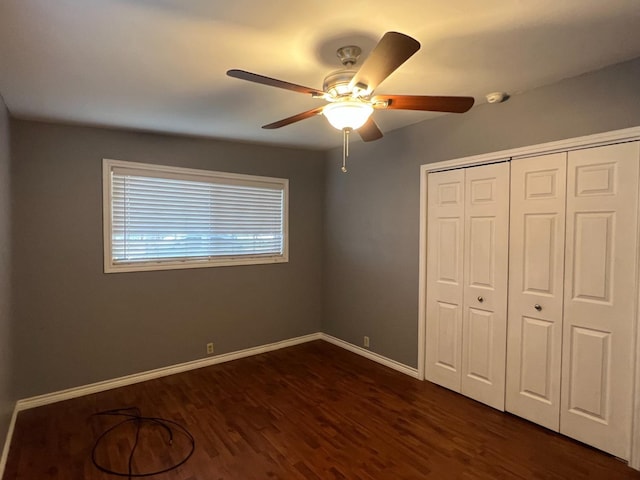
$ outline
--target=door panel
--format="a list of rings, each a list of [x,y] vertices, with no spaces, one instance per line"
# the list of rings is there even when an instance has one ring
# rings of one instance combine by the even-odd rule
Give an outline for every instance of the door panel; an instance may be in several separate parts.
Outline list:
[[[464,169],[445,172],[432,173],[428,174],[428,240],[427,253],[426,354],[425,377],[429,380],[456,391],[460,392],[462,334],[463,263],[464,219]]]
[[[633,356],[637,258],[636,252],[639,142],[633,142],[569,152],[568,157],[566,263],[563,339],[562,394],[559,431],[624,459],[629,459],[632,414]]]
[[[468,235],[468,260],[469,264],[468,275],[468,282],[471,286],[480,288],[495,289],[495,219],[491,217],[470,217],[467,226],[469,230]]]
[[[468,360],[468,368],[467,375],[476,380],[490,384],[492,377],[493,323],[493,313],[482,310],[470,308],[468,315],[468,349],[469,353]]]
[[[465,205],[464,292],[462,334],[462,368],[461,393],[504,411],[507,284],[508,260],[509,178],[509,163],[495,164],[465,169]]]
[[[577,327],[572,327],[570,347],[571,352],[570,363],[571,377],[570,388],[567,402],[570,413],[578,414],[606,424],[608,420],[608,406],[609,396],[608,385],[609,377],[608,372],[611,366],[610,349],[611,334],[590,329]]]
[[[552,337],[554,324],[549,321],[526,317],[522,317],[521,334],[522,338],[521,345],[521,358],[519,376],[520,381],[519,393],[535,400],[551,405],[553,401],[551,394],[552,393],[551,382],[552,377],[551,366],[553,362],[554,346]],[[559,415],[559,406],[556,401],[555,407]]]
[[[454,373],[458,371],[459,361],[459,341],[460,337],[459,320],[461,317],[460,306],[450,304],[443,302],[437,302],[437,313],[435,323],[437,341],[435,344],[435,364],[439,367],[448,369]]]
[[[461,284],[459,268],[462,262],[458,251],[453,249],[445,255],[441,254],[438,255],[437,271],[437,281],[443,283],[448,283],[452,285],[457,285]],[[438,252],[446,252],[452,245],[456,245],[459,239],[462,238],[462,219],[456,218],[440,218],[436,225],[438,236],[437,240],[438,244]]]
[[[615,212],[607,211],[600,212],[579,212],[575,213],[573,252],[574,257],[573,288],[573,300],[590,303],[597,302],[604,302],[610,304],[611,294],[611,279],[613,266],[612,249],[612,234]]]
[[[509,276],[509,302],[507,356],[506,410],[556,431],[559,427],[562,337],[564,255],[565,235],[566,159],[566,152],[513,161],[511,167],[510,259]]]
[[[554,268],[556,249],[556,233],[558,229],[558,213],[548,213],[542,214],[526,213],[524,217],[524,241],[523,252],[524,256],[523,263],[523,291],[530,294],[553,295],[557,281],[554,274]]]

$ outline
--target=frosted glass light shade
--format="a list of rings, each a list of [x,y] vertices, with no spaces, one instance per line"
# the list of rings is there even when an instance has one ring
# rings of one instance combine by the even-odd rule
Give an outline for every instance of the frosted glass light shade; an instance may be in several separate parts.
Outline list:
[[[355,130],[364,125],[373,111],[373,106],[359,101],[345,100],[331,103],[323,109],[323,113],[334,128],[341,130],[347,128]]]

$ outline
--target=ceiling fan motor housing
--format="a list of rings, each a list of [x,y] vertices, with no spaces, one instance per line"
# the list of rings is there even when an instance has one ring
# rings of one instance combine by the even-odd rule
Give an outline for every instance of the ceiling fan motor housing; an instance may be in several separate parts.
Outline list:
[[[330,74],[325,77],[323,84],[323,90],[333,97],[347,96],[351,94],[351,90],[349,86],[351,80],[358,70],[346,68],[331,72]]]
[[[337,48],[336,55],[344,66],[344,68],[332,72],[325,77],[323,84],[323,90],[328,93],[333,97],[347,96],[352,94],[349,84],[357,71],[354,66],[362,52],[360,47],[353,45],[350,45]]]

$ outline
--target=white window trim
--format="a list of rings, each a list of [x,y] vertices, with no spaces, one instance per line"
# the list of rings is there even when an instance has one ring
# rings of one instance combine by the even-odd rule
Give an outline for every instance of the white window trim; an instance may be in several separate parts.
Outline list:
[[[142,163],[108,159],[103,159],[103,233],[104,273],[134,272],[164,270],[219,267],[228,266],[285,263],[289,261],[289,204],[288,179],[240,174]],[[200,177],[206,179],[216,179],[224,181],[237,181],[268,185],[275,185],[282,189],[284,194],[283,209],[283,253],[274,255],[248,255],[226,256],[218,258],[200,259],[190,259],[170,261],[149,261],[127,264],[114,264],[112,260],[111,175],[112,170],[117,167],[134,169],[141,172],[145,171],[175,175],[186,175],[192,177]]]

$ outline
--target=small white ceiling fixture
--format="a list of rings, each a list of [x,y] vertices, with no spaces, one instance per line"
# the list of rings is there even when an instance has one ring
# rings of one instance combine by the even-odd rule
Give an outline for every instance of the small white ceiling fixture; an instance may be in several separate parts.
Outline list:
[[[487,102],[491,104],[500,103],[504,102],[504,101],[508,100],[509,96],[506,92],[493,92],[485,95]]]

